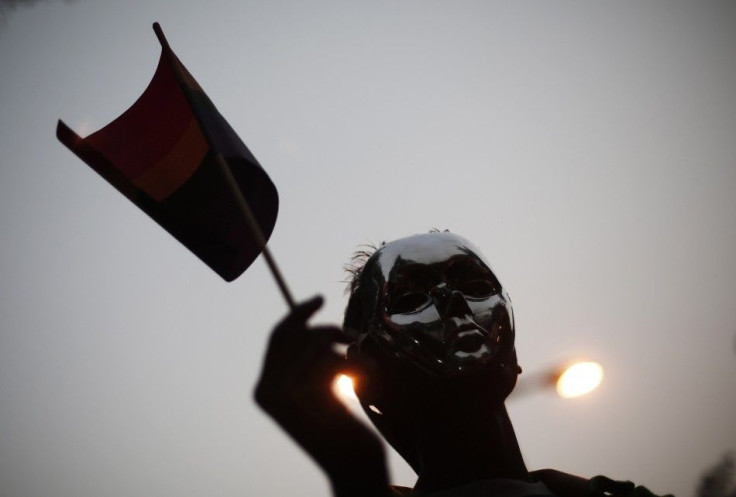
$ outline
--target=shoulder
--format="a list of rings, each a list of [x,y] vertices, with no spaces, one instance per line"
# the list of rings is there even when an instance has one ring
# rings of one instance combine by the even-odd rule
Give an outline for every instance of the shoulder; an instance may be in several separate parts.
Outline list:
[[[630,481],[619,481],[601,475],[588,479],[550,469],[545,469],[533,472],[529,475],[536,481],[542,481],[557,497],[659,497],[645,487],[636,485]],[[668,494],[661,497],[674,497]]]

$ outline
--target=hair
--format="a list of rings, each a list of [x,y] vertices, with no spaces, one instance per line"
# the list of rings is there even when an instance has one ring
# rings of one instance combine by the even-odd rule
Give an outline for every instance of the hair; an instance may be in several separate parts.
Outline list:
[[[349,262],[342,267],[346,273],[346,277],[344,281],[346,283],[345,294],[350,296],[357,292],[363,271],[368,260],[373,256],[380,246],[384,246],[386,242],[382,242],[379,247],[371,243],[359,245],[350,258]]]
[[[345,294],[351,296],[357,292],[360,286],[360,282],[363,271],[367,262],[375,253],[379,248],[384,246],[387,242],[383,241],[377,246],[372,243],[361,244],[352,254],[349,261],[342,267],[346,273],[346,279],[342,281],[346,283]],[[443,230],[433,227],[427,232],[432,233],[449,232],[448,229]]]
[[[363,304],[362,300],[359,296],[363,279],[363,274],[368,262],[387,242],[383,241],[377,246],[371,243],[359,245],[352,255],[349,261],[343,266],[346,276],[344,283],[346,283],[345,293],[349,298],[345,311],[343,325],[344,330],[349,334],[361,333],[360,331],[365,324],[365,319],[369,317],[366,309],[363,309]],[[450,232],[447,229],[443,230],[436,228],[431,228],[428,232],[433,233]],[[353,331],[348,331],[349,327]]]

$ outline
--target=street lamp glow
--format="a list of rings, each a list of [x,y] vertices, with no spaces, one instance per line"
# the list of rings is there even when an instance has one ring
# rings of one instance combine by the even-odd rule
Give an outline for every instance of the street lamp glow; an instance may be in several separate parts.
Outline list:
[[[556,389],[559,395],[564,398],[569,398],[576,397],[587,394],[599,386],[602,381],[603,375],[603,369],[600,364],[593,362],[581,362],[573,365],[568,368],[562,373],[557,381]]]
[[[333,386],[333,391],[337,397],[345,401],[358,401],[357,397],[354,391],[353,382],[352,378],[346,375],[342,374],[335,379]]]

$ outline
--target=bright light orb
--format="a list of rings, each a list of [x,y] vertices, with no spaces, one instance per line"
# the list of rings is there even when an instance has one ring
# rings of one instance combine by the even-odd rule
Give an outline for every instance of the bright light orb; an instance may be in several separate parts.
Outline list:
[[[357,397],[354,391],[353,382],[352,378],[346,375],[342,374],[335,379],[333,386],[333,391],[337,397],[345,401],[358,401]]]
[[[593,362],[581,362],[573,365],[568,368],[562,373],[557,381],[556,388],[559,395],[564,398],[571,398],[581,396],[590,392],[599,386],[602,381],[603,375],[603,369],[600,364]]]

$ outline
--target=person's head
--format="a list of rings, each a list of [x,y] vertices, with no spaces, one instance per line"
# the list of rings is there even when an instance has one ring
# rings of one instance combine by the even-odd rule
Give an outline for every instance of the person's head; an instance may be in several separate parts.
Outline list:
[[[429,382],[456,382],[480,378],[494,386],[495,396],[502,400],[511,392],[519,371],[514,344],[514,321],[510,299],[479,250],[466,239],[450,232],[432,232],[404,238],[382,245],[354,273],[349,302],[345,313],[344,330],[357,340],[351,351],[355,353],[368,349],[370,355],[377,355],[379,363],[393,359]]]
[[[351,284],[351,294],[345,316],[344,329],[361,343],[370,339],[387,353],[439,380],[445,380],[498,373],[505,369],[516,374],[517,368],[514,341],[514,321],[510,299],[479,250],[465,238],[449,232],[431,232],[400,239],[381,245],[355,273],[355,279]]]

